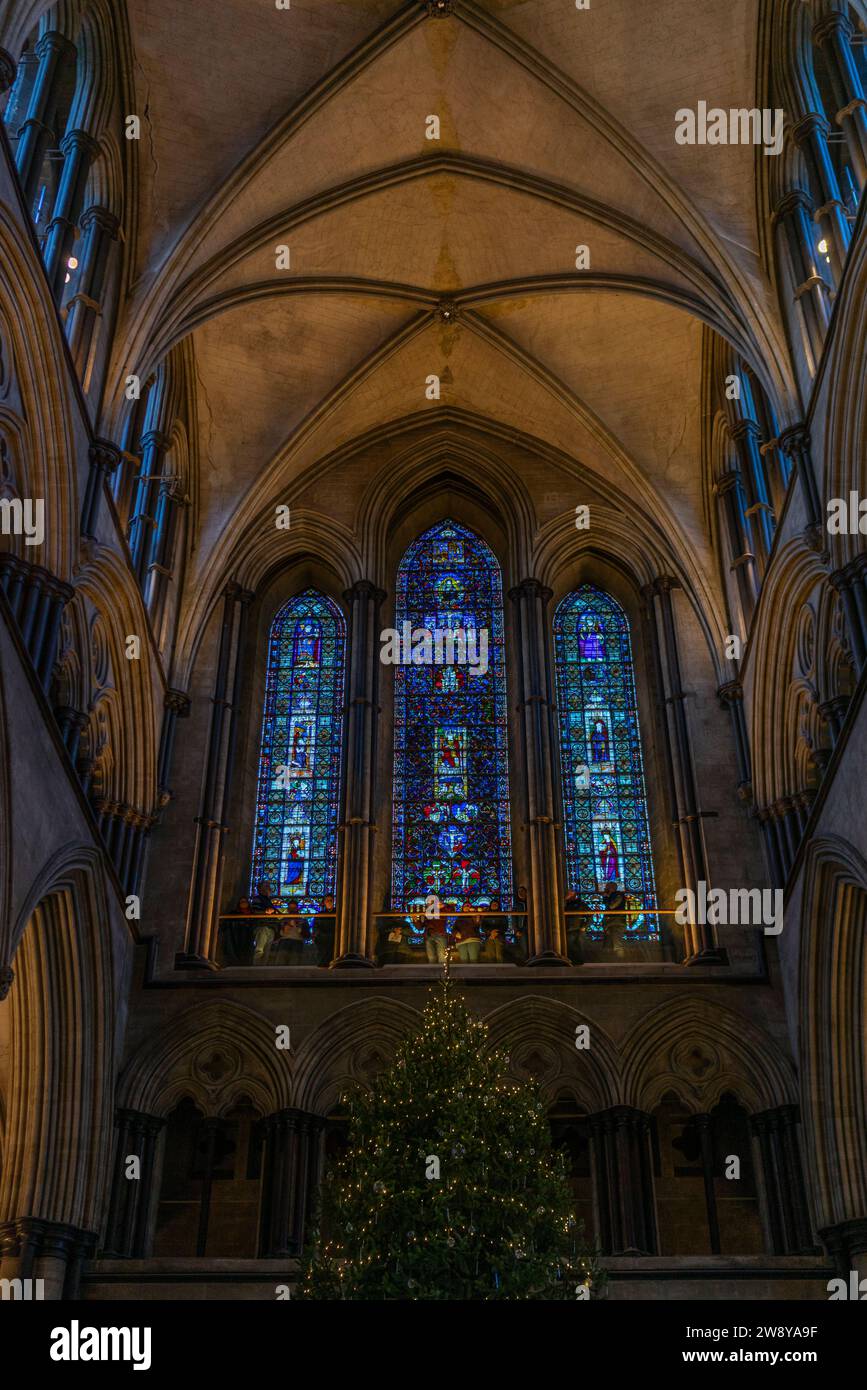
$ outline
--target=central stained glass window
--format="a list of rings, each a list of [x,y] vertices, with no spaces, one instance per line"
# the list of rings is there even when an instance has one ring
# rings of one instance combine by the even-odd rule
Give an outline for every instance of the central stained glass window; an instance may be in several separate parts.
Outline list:
[[[568,886],[583,899],[588,909],[601,910],[604,886],[612,882],[626,895],[630,913],[628,928],[637,940],[657,937],[656,916],[646,916],[657,908],[649,830],[629,626],[624,610],[613,598],[588,584],[565,597],[556,609],[554,629]],[[603,917],[588,920],[591,933],[602,932]]]
[[[512,877],[501,571],[493,553],[482,539],[456,522],[444,521],[422,534],[408,549],[397,572],[396,627],[402,638],[402,663],[395,667],[395,704],[392,908],[407,911],[435,893],[448,908],[466,900],[483,907],[496,897],[504,908],[512,903]],[[464,634],[464,639],[442,640],[426,644],[434,659],[426,665],[422,630],[434,634]],[[447,659],[464,651],[474,660],[472,664]],[[421,659],[418,664],[411,659],[414,650]]]
[[[338,607],[325,596],[310,588],[288,601],[276,615],[270,632],[251,880],[251,892],[262,879],[270,881],[275,898],[296,898],[303,911],[319,911],[324,895],[335,895],[336,883],[345,646],[345,623]]]

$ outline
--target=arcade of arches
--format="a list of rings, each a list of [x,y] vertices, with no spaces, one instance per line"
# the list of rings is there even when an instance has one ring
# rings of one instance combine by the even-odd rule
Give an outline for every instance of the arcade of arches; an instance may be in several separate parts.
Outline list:
[[[834,1273],[867,1272],[867,837],[860,786],[867,747],[867,547],[857,521],[867,453],[866,0],[621,0],[615,7],[490,0],[294,0],[290,10],[238,0],[0,0],[0,1276],[42,1277],[52,1298],[261,1296],[294,1276],[324,1156],[345,1143],[344,1097],[373,1078],[410,1031],[451,939],[454,974],[518,1076],[533,1079],[570,1164],[576,1204],[610,1271],[610,1298],[822,1298]],[[699,104],[783,111],[782,146],[677,144],[674,113]],[[698,908],[711,889],[743,910],[709,916]],[[849,507],[849,526],[827,524],[833,498]]]

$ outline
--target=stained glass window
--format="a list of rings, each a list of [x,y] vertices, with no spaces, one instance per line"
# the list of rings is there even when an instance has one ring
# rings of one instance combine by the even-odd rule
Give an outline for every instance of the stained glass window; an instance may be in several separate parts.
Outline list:
[[[657,908],[647,811],[629,625],[624,611],[612,597],[591,586],[582,586],[562,600],[555,613],[554,630],[568,885],[590,909],[601,910],[604,885],[614,882],[625,895],[631,910],[627,930],[639,940],[657,936],[656,917],[643,915]],[[604,918],[591,920],[590,933],[602,932]]]
[[[501,573],[497,560],[482,538],[455,522],[445,520],[422,534],[408,549],[397,572],[396,628],[402,639],[402,661],[395,669],[395,707],[392,907],[406,911],[434,893],[449,908],[467,899],[481,908],[498,898],[501,906],[511,905],[512,879]],[[435,640],[424,643],[425,632]]]
[[[344,675],[345,625],[339,609],[326,597],[310,588],[287,602],[276,615],[270,632],[251,881],[251,892],[262,879],[270,881],[275,898],[298,898],[302,911],[318,911],[324,896],[335,894]]]

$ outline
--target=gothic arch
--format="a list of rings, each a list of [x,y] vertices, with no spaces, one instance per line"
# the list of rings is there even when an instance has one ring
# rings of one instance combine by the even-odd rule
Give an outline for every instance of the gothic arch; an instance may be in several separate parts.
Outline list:
[[[25,246],[7,208],[0,206],[0,299],[6,311],[6,324],[24,425],[21,438],[20,485],[25,495],[45,500],[46,529],[42,546],[29,548],[28,557],[62,579],[72,572],[77,543],[80,500],[77,495],[78,471],[66,463],[77,456],[66,395],[51,384],[65,379],[66,363],[53,305],[49,299],[43,270],[32,263],[31,247]]]
[[[796,1094],[794,1069],[777,1043],[742,1015],[699,996],[688,996],[673,1003],[658,1004],[635,1023],[620,1046],[623,1059],[623,1102],[650,1113],[668,1091],[676,1094],[690,1111],[706,1112],[716,1105],[725,1091],[732,1091],[753,1113],[793,1102]]]
[[[297,1052],[294,1088],[294,1103],[300,1110],[325,1115],[336,1103],[343,1090],[368,1084],[373,1069],[365,1064],[380,1057],[383,1063],[391,1060],[399,1045],[415,1032],[421,1024],[421,1013],[408,1005],[378,995],[346,1006],[304,1039]]]
[[[192,1098],[205,1116],[225,1114],[243,1095],[249,1098],[263,1116],[289,1106],[297,1064],[292,1050],[277,1048],[275,1025],[250,1007],[227,1000],[202,1003],[188,1010],[136,1051],[126,1064],[118,1085],[118,1106],[165,1118],[183,1097]]]
[[[749,647],[749,661],[756,674],[754,696],[751,705],[750,745],[753,751],[753,781],[757,803],[762,807],[801,789],[794,785],[797,772],[797,740],[779,713],[790,701],[790,689],[797,660],[798,623],[802,607],[826,582],[826,573],[819,559],[798,537],[787,542],[780,551],[766,581]]]
[[[104,871],[94,850],[73,846],[57,855],[42,871],[24,906],[15,935],[14,981],[6,1007],[11,1010],[11,1105],[7,1115],[5,1165],[0,1182],[0,1220],[30,1217],[59,1222],[83,1231],[98,1231],[107,1174],[116,1029],[114,1001],[124,984],[110,933]]]
[[[112,761],[114,769],[110,798],[148,815],[156,805],[156,736],[152,693],[154,676],[141,597],[117,554],[103,547],[82,569],[76,577],[74,605],[91,604],[95,617],[80,616],[69,623],[70,636],[79,641],[91,637],[95,622],[99,627],[110,677],[102,682],[93,668],[92,640],[85,649],[76,651],[75,661],[81,671],[87,673],[87,703],[81,712],[91,714],[105,700],[112,738]],[[140,637],[140,658],[127,659],[126,638],[132,634]]]
[[[824,837],[809,845],[805,872],[799,978],[801,1087],[806,1134],[807,1162],[819,1229],[853,1219],[864,1219],[867,1207],[867,1001],[867,860],[841,837]]]
[[[620,1060],[617,1047],[606,1031],[576,1008],[535,995],[528,995],[493,1010],[486,1017],[491,1047],[508,1053],[513,1072],[539,1085],[546,1105],[551,1103],[563,1088],[569,1089],[589,1112],[604,1110],[618,1103],[620,1092]],[[579,1050],[576,1046],[577,1030],[582,1024],[589,1029],[590,1046]]]

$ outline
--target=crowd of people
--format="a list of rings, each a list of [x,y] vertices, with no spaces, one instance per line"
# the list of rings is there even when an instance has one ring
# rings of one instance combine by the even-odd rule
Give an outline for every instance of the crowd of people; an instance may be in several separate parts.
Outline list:
[[[496,897],[484,905],[466,899],[458,906],[440,905],[435,915],[423,909],[408,914],[385,932],[379,955],[382,964],[396,964],[417,952],[422,941],[428,963],[443,964],[450,947],[456,963],[524,963],[527,959],[527,890],[522,886],[516,891],[514,906],[504,910]],[[224,924],[221,935],[222,961],[226,964],[329,966],[334,954],[336,923],[335,899],[325,895],[318,912],[302,911],[298,899],[290,898],[281,903],[274,897],[271,882],[261,881],[254,896],[240,898],[236,910]],[[627,896],[612,881],[603,888],[603,929],[596,932],[597,943],[617,949],[622,945],[629,921]],[[569,960],[578,965],[583,958],[581,941],[600,909],[591,907],[576,891],[568,892],[564,903]]]
[[[222,956],[224,964],[283,965],[295,966],[305,964],[327,967],[333,958],[336,926],[335,899],[328,894],[323,898],[320,912],[301,911],[299,900],[290,897],[281,905],[274,897],[271,882],[264,880],[257,884],[256,894],[252,898],[240,897],[234,914],[224,926],[222,934]],[[248,924],[244,918],[253,918]]]

